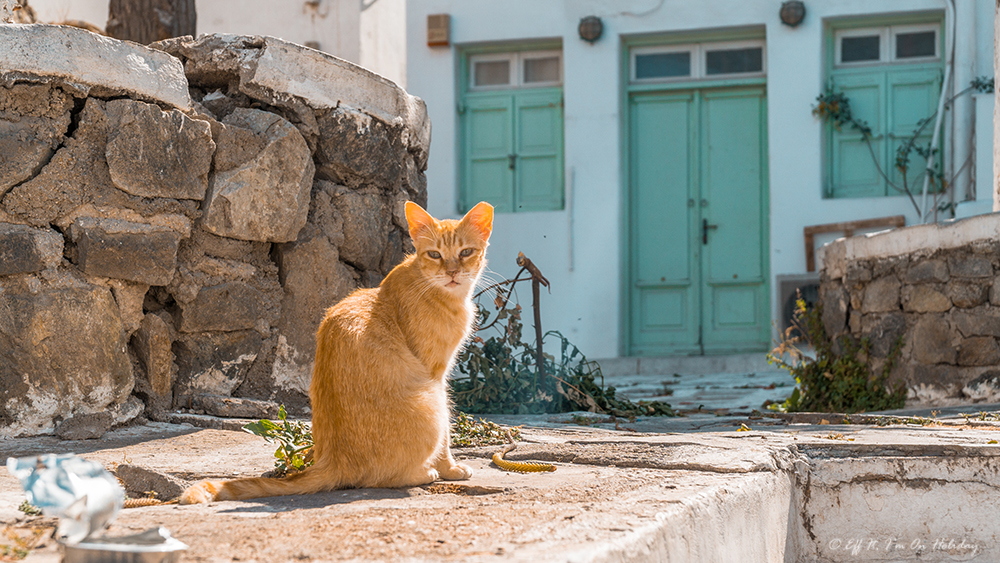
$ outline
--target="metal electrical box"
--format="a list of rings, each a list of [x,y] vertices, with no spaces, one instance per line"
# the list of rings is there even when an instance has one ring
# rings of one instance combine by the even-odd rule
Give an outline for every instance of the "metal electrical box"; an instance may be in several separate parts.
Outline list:
[[[449,46],[450,30],[450,14],[433,14],[427,16],[427,45],[431,47],[442,46]]]

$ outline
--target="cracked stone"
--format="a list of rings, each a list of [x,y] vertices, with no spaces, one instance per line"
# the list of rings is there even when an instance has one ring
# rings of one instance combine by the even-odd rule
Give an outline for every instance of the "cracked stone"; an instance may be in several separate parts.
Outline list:
[[[216,170],[210,181],[210,190],[205,198],[203,228],[216,235],[248,241],[292,242],[306,222],[315,167],[308,147],[301,134],[291,123],[276,114],[252,109],[237,108],[221,122],[228,128],[242,128],[256,138],[250,146],[241,143],[250,138],[247,133],[225,133],[220,135],[218,149],[228,170]]]
[[[150,198],[168,198],[202,200],[205,195],[215,145],[208,122],[192,119],[178,110],[162,111],[158,106],[132,100],[122,99],[108,102],[106,107],[111,125],[105,152],[111,179],[118,188],[132,195]]]

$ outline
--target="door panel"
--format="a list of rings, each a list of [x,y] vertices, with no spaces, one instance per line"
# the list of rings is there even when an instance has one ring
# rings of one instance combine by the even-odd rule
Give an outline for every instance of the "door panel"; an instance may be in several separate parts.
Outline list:
[[[466,109],[468,116],[465,121],[466,129],[464,137],[466,144],[465,150],[468,157],[466,184],[468,201],[462,202],[463,207],[467,208],[480,201],[489,201],[501,212],[513,211],[513,173],[510,168],[508,155],[513,154],[510,127],[512,106],[510,96],[498,96],[491,98],[482,98],[469,101]]]
[[[527,92],[518,92],[514,101],[517,113],[516,126],[517,130],[516,141],[517,164],[516,203],[519,211],[560,209],[563,205],[562,160],[562,124],[561,92]]]
[[[697,268],[693,262],[698,258],[691,253],[696,233],[689,205],[694,176],[693,130],[696,102],[694,96],[690,93],[679,95],[658,95],[634,96],[631,103],[631,130],[632,214],[634,218],[631,239],[633,292],[630,299],[632,310],[636,312],[631,330],[631,341],[637,353],[655,355],[677,350],[689,353],[699,351],[698,340]]]
[[[769,339],[766,197],[766,125],[763,87],[680,92],[675,94],[633,94],[630,99],[630,354],[641,355],[717,353],[765,350]]]
[[[888,125],[891,142],[890,147],[890,162],[895,162],[898,148],[908,141],[920,125],[920,120],[929,119],[935,114],[940,90],[941,73],[938,69],[932,70],[896,70],[888,74]],[[907,166],[906,183],[913,194],[922,189],[922,174],[926,167],[926,160],[914,150],[909,155]],[[924,128],[915,141],[917,147],[926,147],[930,145],[933,132],[933,119]],[[892,166],[889,175],[895,185],[903,187],[903,174],[896,166]],[[902,195],[890,187],[890,195]]]
[[[872,73],[837,78],[833,87],[844,93],[850,101],[852,115],[857,119],[866,123],[871,129],[871,149],[860,132],[848,124],[831,133],[832,175],[830,187],[830,197],[869,197],[885,195],[885,183],[872,156],[873,151],[880,162],[884,161],[885,141],[885,128],[883,122],[884,109],[883,105],[884,73]]]
[[[702,267],[708,298],[702,300],[702,342],[705,351],[739,351],[756,349],[768,343],[770,314],[767,308],[763,236],[765,231],[763,196],[766,185],[765,166],[765,148],[764,92],[757,88],[705,92],[703,101],[701,157],[702,174],[701,193],[707,204],[702,210],[703,220],[714,226],[704,240]]]

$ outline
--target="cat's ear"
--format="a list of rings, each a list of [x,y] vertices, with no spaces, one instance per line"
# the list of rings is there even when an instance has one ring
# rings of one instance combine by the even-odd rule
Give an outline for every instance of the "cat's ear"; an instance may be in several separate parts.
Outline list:
[[[470,226],[482,236],[483,240],[488,240],[491,234],[494,214],[494,209],[492,205],[486,202],[480,202],[469,211],[463,218],[461,223]]]
[[[436,220],[419,205],[411,201],[405,202],[405,214],[408,224],[410,236],[414,241],[418,239],[418,234],[421,230],[434,224]]]

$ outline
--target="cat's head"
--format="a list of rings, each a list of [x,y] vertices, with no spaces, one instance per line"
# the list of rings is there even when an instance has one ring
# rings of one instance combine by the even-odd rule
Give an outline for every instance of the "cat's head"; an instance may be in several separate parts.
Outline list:
[[[433,284],[457,295],[466,295],[473,289],[486,263],[485,254],[492,228],[493,208],[489,203],[482,202],[473,207],[460,221],[435,219],[416,203],[406,202],[405,211],[410,233],[416,252],[416,263],[425,278]]]

